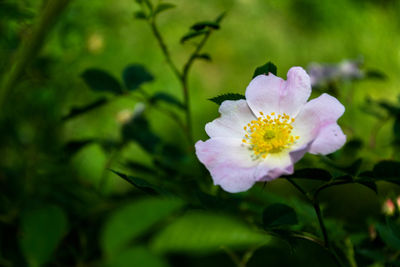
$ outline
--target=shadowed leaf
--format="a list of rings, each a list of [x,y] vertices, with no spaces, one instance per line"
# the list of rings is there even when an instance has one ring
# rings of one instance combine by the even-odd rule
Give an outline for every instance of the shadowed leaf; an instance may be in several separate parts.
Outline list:
[[[162,189],[158,187],[147,182],[146,180],[139,178],[131,176],[118,172],[119,171],[109,170],[131,184],[140,190],[151,195],[168,195],[168,193]]]
[[[257,68],[256,69],[253,75],[253,78],[259,75],[263,74],[268,75],[268,73],[273,73],[271,74],[277,75],[277,67],[271,62],[267,62],[266,64],[261,66]]]
[[[144,116],[137,116],[132,119],[129,123],[125,124],[122,128],[122,135],[124,142],[130,141],[134,141],[138,143],[141,147],[150,153],[156,152],[157,147],[159,147],[161,139],[156,135],[152,131],[148,122]]]
[[[133,91],[137,89],[144,83],[150,82],[154,80],[154,78],[152,74],[150,74],[144,66],[137,64],[132,64],[125,68],[123,72],[123,77],[124,83],[126,87],[129,91]]]
[[[212,61],[211,56],[209,54],[205,53],[201,54],[197,54],[196,57],[196,58],[201,59],[208,61]]]
[[[150,100],[152,103],[163,102],[171,104],[184,110],[185,110],[185,108],[184,104],[173,96],[169,94],[162,92],[158,92],[153,95]]]
[[[169,3],[163,3],[159,4],[156,8],[154,12],[154,15],[156,15],[160,13],[169,9],[171,9],[177,7],[173,4]]]
[[[191,31],[183,36],[180,41],[182,44],[187,41],[198,36],[203,35],[208,33],[210,31],[207,29],[202,29],[204,30],[195,31]]]
[[[204,22],[200,22],[196,23],[190,27],[192,30],[199,31],[204,29],[208,27],[209,28],[215,29],[219,29],[220,27],[218,23],[217,22],[213,22],[205,21]]]
[[[91,111],[108,103],[108,99],[104,98],[100,98],[102,99],[99,99],[94,102],[84,106],[78,107],[72,107],[72,108],[68,114],[63,117],[62,118],[63,121],[68,120],[75,117],[86,113],[87,112]]]
[[[293,225],[298,223],[297,216],[293,208],[290,207],[284,204],[277,203],[269,206],[263,211],[263,224],[265,228],[273,228],[282,226]]]
[[[208,99],[209,100],[219,105],[221,105],[223,101],[228,100],[236,100],[245,99],[245,96],[240,94],[234,93],[229,93]]]
[[[139,19],[147,19],[147,15],[142,11],[136,11],[138,12],[134,12],[134,18]]]
[[[118,81],[112,76],[107,72],[103,70],[92,68],[94,69],[89,69],[85,70],[81,76],[84,80],[85,82],[92,90],[100,92],[111,92],[115,94],[120,94],[122,93],[122,89]]]

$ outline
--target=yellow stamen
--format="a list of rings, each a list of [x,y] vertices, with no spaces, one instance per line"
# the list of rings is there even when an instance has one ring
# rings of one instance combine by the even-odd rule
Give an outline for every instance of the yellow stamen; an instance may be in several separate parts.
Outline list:
[[[293,127],[291,124],[295,121],[295,119],[284,113],[275,117],[275,111],[265,116],[261,111],[260,113],[261,117],[257,118],[257,120],[253,120],[244,127],[245,132],[244,138],[242,141],[248,145],[250,150],[252,150],[256,158],[266,158],[268,154],[278,153],[292,146],[300,137],[291,135]]]

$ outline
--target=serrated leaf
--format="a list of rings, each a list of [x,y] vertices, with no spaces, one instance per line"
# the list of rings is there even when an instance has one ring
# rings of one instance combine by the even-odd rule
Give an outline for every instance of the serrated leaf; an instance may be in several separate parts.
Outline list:
[[[317,180],[326,181],[330,181],[332,178],[331,174],[327,171],[323,169],[313,168],[306,168],[304,169],[296,170],[295,173],[289,176],[284,176],[284,178],[293,178],[306,179]]]
[[[100,92],[111,92],[115,94],[120,94],[122,93],[122,89],[117,79],[116,79],[106,71],[100,69],[92,68],[93,69],[89,69],[85,70],[81,76],[85,82],[92,90]]]
[[[273,73],[271,74],[277,75],[277,67],[271,62],[267,62],[266,64],[261,66],[257,68],[256,69],[253,75],[253,78],[259,75],[263,74],[268,75],[268,73]]]
[[[247,247],[273,241],[271,237],[260,232],[253,230],[249,227],[236,219],[225,215],[201,212],[191,212],[177,219],[160,232],[151,242],[151,247],[155,250],[162,253],[173,252],[214,252],[224,247],[234,248]]]
[[[72,108],[68,114],[63,117],[62,118],[63,121],[65,121],[76,117],[80,115],[82,115],[86,113],[102,106],[108,103],[108,99],[104,98],[101,98],[91,103],[90,104],[78,107],[72,107]]]
[[[184,110],[186,109],[184,104],[173,96],[169,94],[162,92],[157,92],[151,97],[150,102],[152,103],[163,102],[171,104],[175,106]]]
[[[155,224],[174,212],[182,208],[183,204],[181,200],[169,198],[155,198],[149,197],[133,201],[121,207],[114,212],[105,223],[101,237],[101,246],[103,251],[111,258],[118,255],[120,251],[124,249],[131,241],[150,230]]]
[[[154,79],[153,75],[149,72],[147,70],[143,65],[137,64],[131,64],[124,69],[123,74],[123,80],[126,87],[129,91],[133,91],[138,89],[143,83],[147,83],[153,81]]]
[[[218,29],[220,28],[219,24],[215,22],[205,21],[204,22],[200,22],[196,23],[189,28],[195,31],[199,31],[205,29],[205,28]]]
[[[135,187],[140,190],[151,195],[170,195],[166,191],[156,186],[151,184],[145,180],[137,177],[130,176],[114,170],[109,170],[111,171]]]
[[[236,100],[245,99],[245,96],[240,94],[234,93],[229,93],[221,95],[220,95],[216,97],[208,99],[209,100],[219,105],[221,105],[223,101],[228,100]]]
[[[208,61],[212,61],[211,56],[209,54],[205,53],[201,54],[197,54],[195,57],[199,59],[202,59]]]
[[[263,212],[263,224],[265,228],[273,228],[290,225],[294,225],[298,223],[296,212],[295,213],[294,209],[284,204],[278,203],[268,206]]]
[[[21,223],[20,227],[21,235],[19,242],[22,252],[30,266],[41,266],[51,260],[52,256],[58,245],[67,232],[67,227],[68,223],[66,214],[62,209],[57,206],[51,205],[47,205],[36,209],[32,209],[24,213],[21,218]]]
[[[159,4],[156,8],[154,12],[154,15],[156,15],[160,13],[169,9],[175,8],[176,6],[176,5],[169,3],[163,3]]]
[[[209,30],[207,29],[202,29],[204,30],[195,31],[191,31],[183,36],[180,41],[182,44],[187,41],[198,36],[203,35],[209,33]]]
[[[147,19],[147,15],[142,11],[136,11],[138,12],[134,12],[134,18],[139,19]]]

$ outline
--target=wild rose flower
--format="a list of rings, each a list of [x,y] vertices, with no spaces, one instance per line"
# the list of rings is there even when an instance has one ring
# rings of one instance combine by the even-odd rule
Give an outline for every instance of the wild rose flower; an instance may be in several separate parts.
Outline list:
[[[300,67],[293,67],[288,72],[286,81],[272,74],[256,76],[248,86],[245,93],[246,99],[234,101],[227,100],[222,103],[219,109],[221,117],[207,124],[205,128],[206,132],[210,138],[206,142],[198,141],[195,146],[197,156],[210,172],[215,185],[220,185],[224,190],[232,193],[246,191],[257,182],[264,181],[270,181],[284,175],[292,174],[294,170],[294,164],[301,159],[306,152],[314,154],[329,154],[342,147],[345,142],[346,137],[336,122],[344,112],[345,108],[337,99],[327,94],[323,94],[317,98],[307,101],[311,93],[310,76]]]

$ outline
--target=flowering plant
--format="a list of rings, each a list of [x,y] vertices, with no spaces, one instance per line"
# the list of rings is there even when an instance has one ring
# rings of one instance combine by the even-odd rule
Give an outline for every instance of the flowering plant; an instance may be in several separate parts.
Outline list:
[[[344,145],[346,138],[337,122],[344,112],[345,108],[337,99],[327,94],[323,94],[317,98],[307,102],[311,94],[310,76],[300,67],[293,67],[288,71],[287,82],[271,73],[258,75],[251,81],[246,90],[246,99],[233,101],[227,100],[222,103],[219,109],[221,117],[207,124],[205,128],[207,133],[211,138],[206,141],[197,141],[196,146],[196,153],[199,159],[207,168],[210,172],[215,184],[220,185],[225,190],[233,193],[247,190],[256,182],[273,180],[283,175],[294,174],[294,164],[301,159],[306,152],[325,155],[335,151]]]

